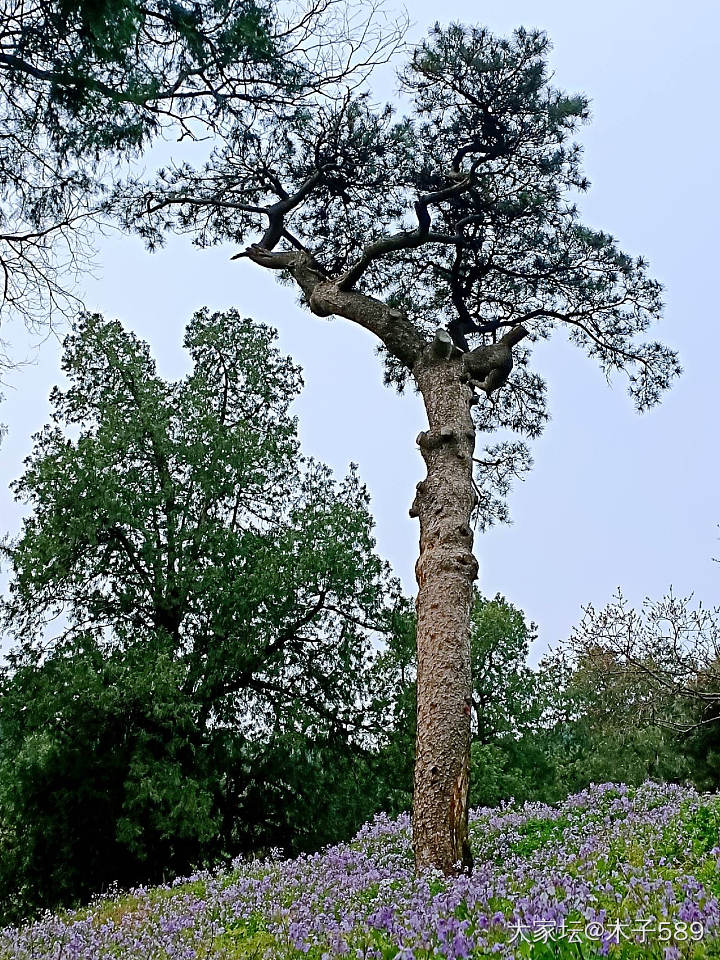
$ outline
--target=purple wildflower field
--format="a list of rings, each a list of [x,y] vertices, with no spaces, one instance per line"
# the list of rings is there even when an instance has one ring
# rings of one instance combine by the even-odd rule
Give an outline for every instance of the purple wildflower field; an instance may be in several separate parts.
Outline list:
[[[408,815],[393,820],[381,815],[363,827],[352,842],[286,861],[278,854],[265,860],[236,862],[231,871],[198,874],[169,885],[101,898],[85,909],[0,931],[0,960],[110,960],[114,958],[263,960],[271,958],[410,960],[496,956],[506,958],[656,957],[665,960],[687,957],[720,957],[720,799],[677,786],[648,783],[636,788],[613,784],[596,785],[552,807],[535,803],[474,810],[471,820],[475,865],[472,873],[448,879],[432,874],[413,875]]]

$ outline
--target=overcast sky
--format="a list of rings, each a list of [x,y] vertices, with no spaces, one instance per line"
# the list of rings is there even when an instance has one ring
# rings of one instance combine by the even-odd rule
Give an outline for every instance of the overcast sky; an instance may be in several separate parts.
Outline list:
[[[545,29],[552,39],[556,86],[586,93],[592,100],[592,123],[580,133],[592,189],[580,204],[587,222],[614,234],[629,253],[645,255],[666,289],[666,317],[655,334],[680,350],[685,374],[658,408],[638,417],[620,381],[610,389],[594,363],[559,337],[537,348],[536,367],[548,381],[551,422],[533,448],[535,468],[510,496],[513,523],[476,538],[482,592],[503,593],[539,625],[540,639],[533,656],[568,636],[585,603],[605,604],[619,585],[634,603],[672,588],[711,605],[720,601],[720,557],[717,411],[720,398],[720,329],[717,319],[719,164],[717,44],[720,9],[712,0],[611,0],[591,4],[568,0],[487,0],[446,0],[441,9],[445,20],[481,22],[500,34],[520,25]],[[380,552],[389,559],[412,594],[419,528],[407,515],[416,483],[425,473],[413,440],[425,422],[417,396],[398,396],[384,387],[372,337],[344,320],[319,320],[297,306],[294,293],[248,261],[229,262],[232,247],[197,252],[186,241],[174,240],[160,254],[148,255],[135,237],[114,237],[101,243],[96,277],[86,282],[85,305],[122,321],[151,343],[161,373],[174,378],[187,370],[180,344],[186,319],[203,304],[217,310],[232,306],[280,329],[280,346],[303,366],[306,386],[297,406],[304,449],[343,473],[354,460],[371,492]],[[59,378],[59,345],[51,337],[40,348],[35,364],[14,375],[0,414],[10,431],[0,450],[0,531],[17,531],[21,512],[6,489],[31,447],[30,436],[48,419],[48,391]],[[421,37],[438,16],[437,4],[413,0],[411,40]],[[3,331],[21,352],[26,349],[19,330],[9,326]],[[393,95],[387,72],[382,72],[382,94]]]

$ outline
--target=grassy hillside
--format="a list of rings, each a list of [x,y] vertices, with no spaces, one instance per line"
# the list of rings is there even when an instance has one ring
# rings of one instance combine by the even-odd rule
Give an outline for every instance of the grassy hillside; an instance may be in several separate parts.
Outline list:
[[[293,860],[274,859],[236,864],[232,872],[198,875],[168,886],[103,898],[86,909],[0,932],[0,959],[110,960],[114,958],[168,960],[278,958],[409,960],[495,956],[511,958],[654,957],[671,960],[683,957],[720,957],[720,800],[674,786],[647,783],[638,789],[610,784],[596,786],[552,807],[538,804],[475,810],[471,820],[476,863],[473,873],[450,880],[430,875],[413,877],[408,817],[392,821],[382,815],[366,825],[352,842]]]

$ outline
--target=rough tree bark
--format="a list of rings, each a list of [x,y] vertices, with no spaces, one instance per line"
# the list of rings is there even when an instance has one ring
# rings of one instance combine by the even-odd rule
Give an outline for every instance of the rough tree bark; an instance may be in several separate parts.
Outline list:
[[[429,430],[417,437],[428,475],[419,484],[411,513],[420,520],[420,552],[416,567],[418,587],[417,606],[417,737],[413,813],[413,834],[417,868],[437,867],[447,874],[470,862],[468,835],[468,801],[471,705],[470,610],[478,564],[472,550],[473,536],[471,517],[476,501],[472,472],[475,431],[470,413],[473,394],[468,384],[459,350],[449,357],[437,356],[437,349],[432,357],[424,357],[413,372],[427,412]]]

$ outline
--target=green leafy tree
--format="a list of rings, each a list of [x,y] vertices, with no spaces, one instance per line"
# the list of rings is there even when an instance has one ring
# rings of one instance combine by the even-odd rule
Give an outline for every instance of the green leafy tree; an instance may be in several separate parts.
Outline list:
[[[380,748],[375,767],[377,782],[383,794],[382,808],[389,813],[397,813],[409,809],[412,798],[412,784],[416,734],[417,699],[416,676],[416,615],[409,602],[404,600],[396,604],[392,612],[390,626],[383,649],[379,653],[373,665],[373,693],[375,698],[373,706],[385,719],[383,734],[379,739]]]
[[[522,611],[498,594],[492,601],[476,595],[471,618],[471,643],[473,690],[473,702],[476,718],[474,740],[483,745],[505,734],[512,734],[526,725],[535,714],[534,693],[536,675],[527,664],[531,644],[537,639],[537,629],[534,623],[528,624]]]
[[[565,685],[556,689],[549,710],[550,721],[545,738],[547,756],[553,768],[556,786],[553,799],[586,788],[590,783],[615,782],[639,784],[649,779],[665,782],[684,782],[694,779],[694,764],[686,743],[671,730],[640,720],[635,710],[638,689],[620,682],[608,660],[600,674],[586,662],[578,661],[564,671]],[[546,666],[557,665],[557,651],[546,660]]]
[[[499,595],[491,600],[476,595],[471,618],[471,644],[474,712],[475,720],[471,750],[472,763],[471,802],[476,805],[495,805],[503,799],[548,799],[554,783],[554,770],[549,754],[547,732],[544,725],[549,693],[545,674],[528,665],[531,644],[537,639],[537,626],[527,622],[524,613]]]
[[[388,381],[401,386],[410,381],[423,397],[429,425],[417,438],[427,469],[410,512],[420,522],[420,554],[417,565],[418,721],[413,816],[416,863],[450,872],[467,854],[467,805],[471,728],[470,613],[478,565],[472,549],[474,517],[487,524],[504,516],[503,496],[513,475],[530,465],[524,442],[495,444],[475,458],[476,435],[507,427],[534,438],[546,422],[544,381],[531,366],[532,344],[561,327],[608,375],[623,373],[639,410],[655,404],[680,370],[674,352],[642,337],[661,312],[660,285],[649,276],[645,262],[624,253],[610,235],[582,224],[574,198],[588,187],[573,134],[589,114],[585,97],[563,93],[552,86],[545,35],[519,29],[511,38],[497,38],[484,28],[435,27],[428,40],[415,48],[402,75],[405,114],[398,117],[391,106],[377,108],[361,91],[328,103],[310,99],[254,128],[227,130],[206,167],[173,169],[152,182],[131,182],[114,197],[124,224],[141,232],[152,247],[173,230],[190,234],[199,245],[234,242],[244,247],[237,256],[294,284],[304,303],[316,316],[342,316],[376,335],[386,360]]]
[[[4,547],[12,578],[1,610],[3,631],[15,644],[0,685],[0,888],[26,907],[66,902],[111,883],[160,878],[213,857],[275,845],[299,850],[343,835],[372,813],[377,794],[358,790],[381,719],[372,696],[373,643],[390,628],[398,590],[375,550],[367,495],[354,470],[339,484],[326,467],[302,456],[289,407],[301,384],[299,369],[273,346],[274,331],[230,313],[199,312],[188,327],[184,340],[193,367],[183,379],[171,382],[159,376],[147,346],[114,322],[84,314],[66,340],[62,362],[68,385],[52,393],[53,423],[40,432],[14,492],[30,508],[18,538]]]
[[[89,634],[55,647],[49,656],[14,658],[14,668],[3,672],[0,694],[0,831],[4,837],[0,854],[0,915],[5,922],[22,918],[38,908],[70,904],[117,881],[125,885],[148,878],[158,880],[203,859],[207,850],[220,856],[218,840],[221,829],[218,807],[219,792],[197,717],[197,705],[181,693],[181,672],[166,653],[143,646],[123,652],[107,647]]]

